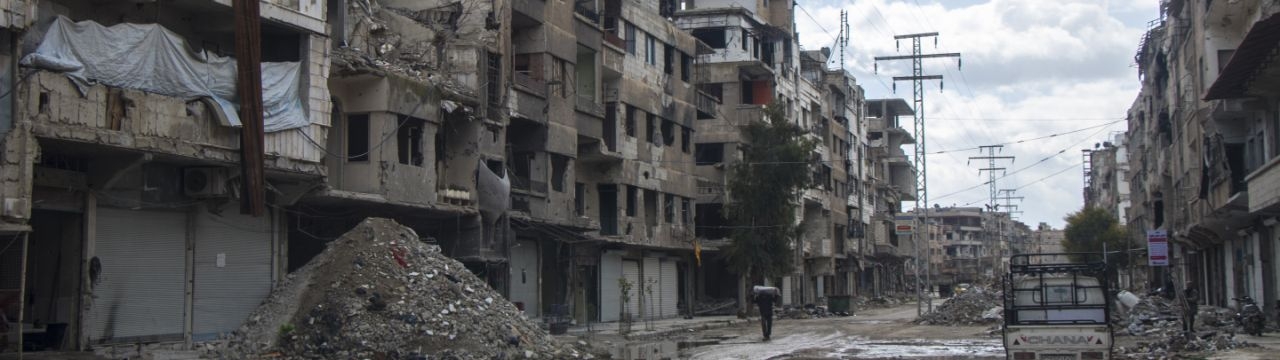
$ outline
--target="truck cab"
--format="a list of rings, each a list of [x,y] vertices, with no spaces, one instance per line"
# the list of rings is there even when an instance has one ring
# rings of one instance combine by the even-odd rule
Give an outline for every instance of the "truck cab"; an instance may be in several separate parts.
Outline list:
[[[1021,360],[1086,360],[1111,358],[1112,332],[1108,321],[1111,302],[1106,281],[1107,267],[1100,254],[1021,254],[1010,257],[1010,269],[1005,287],[1004,306],[1005,310],[1004,341],[1008,359]]]

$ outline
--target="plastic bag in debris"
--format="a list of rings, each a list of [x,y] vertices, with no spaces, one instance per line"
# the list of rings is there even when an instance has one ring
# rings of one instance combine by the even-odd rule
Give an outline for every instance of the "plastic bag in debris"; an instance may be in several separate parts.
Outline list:
[[[107,27],[92,21],[75,22],[65,17],[60,16],[53,20],[36,50],[22,58],[21,64],[64,73],[81,87],[97,82],[110,86],[133,89],[191,100],[211,97],[218,105],[215,109],[228,126],[239,127],[236,83],[237,67],[235,59],[197,51],[181,36],[157,24],[120,24]],[[262,62],[261,67],[265,132],[274,132],[310,125],[299,94],[301,67],[300,62]]]

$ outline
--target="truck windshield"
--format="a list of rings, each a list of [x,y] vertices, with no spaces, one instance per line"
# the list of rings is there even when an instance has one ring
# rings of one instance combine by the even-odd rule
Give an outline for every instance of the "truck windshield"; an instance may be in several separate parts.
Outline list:
[[[1005,322],[1009,325],[1033,325],[1066,324],[1094,325],[1107,323],[1108,310],[1105,283],[1099,280],[1103,274],[1098,267],[1090,264],[1068,263],[1029,263],[1016,258],[1011,261],[1011,269],[1006,287],[1005,308]]]

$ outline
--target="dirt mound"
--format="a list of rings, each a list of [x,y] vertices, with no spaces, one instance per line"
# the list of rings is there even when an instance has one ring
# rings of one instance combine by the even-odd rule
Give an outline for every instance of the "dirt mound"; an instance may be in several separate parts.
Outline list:
[[[950,298],[931,312],[921,316],[915,323],[926,325],[947,325],[951,326],[960,325],[988,324],[1000,322],[1002,318],[999,310],[993,310],[1001,307],[1001,292],[991,291],[984,288],[975,288]]]
[[[437,359],[590,358],[584,351],[558,343],[535,323],[526,319],[513,305],[464,268],[462,264],[441,254],[438,247],[421,242],[413,231],[390,220],[370,218],[328,245],[326,249],[305,266],[289,276],[225,345],[209,350],[214,358],[257,358],[261,357],[312,358]]]

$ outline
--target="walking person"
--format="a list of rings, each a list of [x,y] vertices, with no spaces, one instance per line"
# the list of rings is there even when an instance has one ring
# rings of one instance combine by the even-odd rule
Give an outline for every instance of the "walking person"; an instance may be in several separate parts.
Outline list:
[[[778,289],[774,287],[756,286],[753,289],[753,299],[758,308],[761,318],[762,333],[764,342],[770,340],[773,321],[774,304],[780,300],[780,295]]]
[[[1195,332],[1194,327],[1195,319],[1198,312],[1199,293],[1194,283],[1188,280],[1183,291],[1185,304],[1184,309],[1184,331],[1190,334]]]

